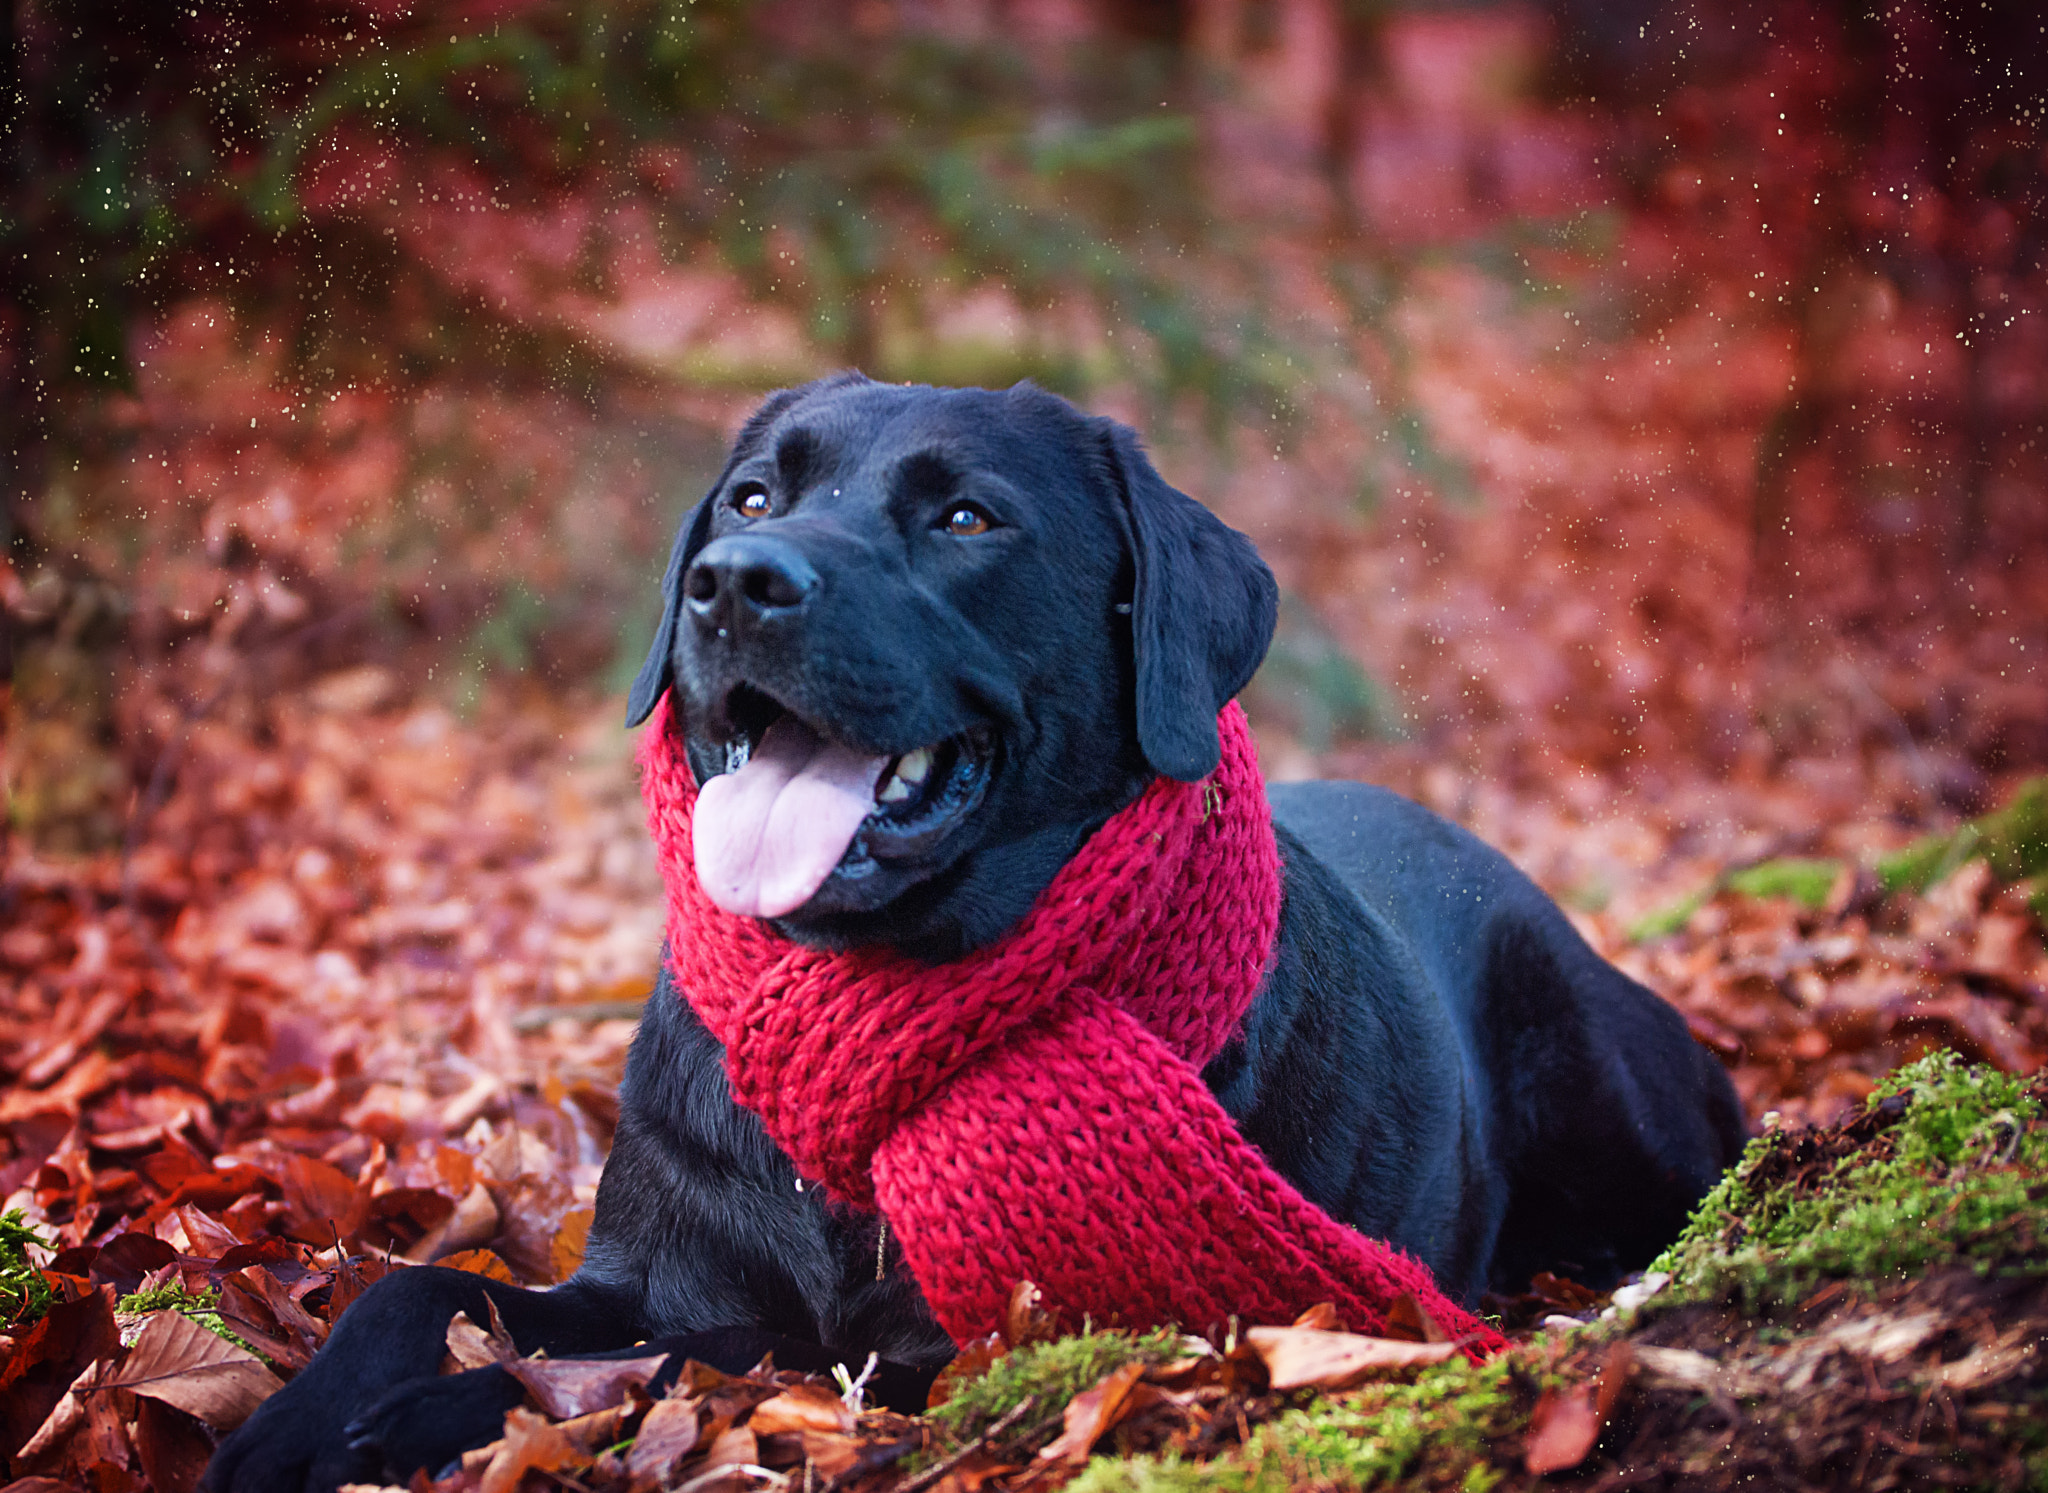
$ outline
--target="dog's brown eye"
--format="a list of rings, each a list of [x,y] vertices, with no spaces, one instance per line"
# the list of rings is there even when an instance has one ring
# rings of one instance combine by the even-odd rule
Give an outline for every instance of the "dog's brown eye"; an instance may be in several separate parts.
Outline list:
[[[756,487],[744,490],[738,495],[736,507],[743,515],[750,518],[759,518],[767,515],[771,507],[770,497],[765,490]]]
[[[950,513],[947,525],[949,533],[958,537],[971,537],[987,532],[990,526],[986,516],[974,508],[962,505]]]

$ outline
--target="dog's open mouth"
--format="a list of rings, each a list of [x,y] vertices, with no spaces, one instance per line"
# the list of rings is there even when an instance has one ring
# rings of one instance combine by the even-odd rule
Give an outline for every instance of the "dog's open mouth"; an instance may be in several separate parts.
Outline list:
[[[699,882],[716,905],[733,914],[773,919],[801,908],[835,872],[856,877],[880,862],[913,858],[929,851],[980,804],[994,758],[994,733],[982,725],[898,754],[872,754],[830,739],[758,689],[740,684],[720,704],[717,734],[725,740],[726,770],[703,783],[693,816],[693,849]]]

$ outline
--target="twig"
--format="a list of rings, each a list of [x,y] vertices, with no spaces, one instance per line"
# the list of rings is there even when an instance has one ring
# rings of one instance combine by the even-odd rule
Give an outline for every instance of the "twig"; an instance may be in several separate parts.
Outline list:
[[[512,1017],[511,1023],[515,1031],[529,1033],[543,1030],[555,1020],[564,1018],[589,1024],[616,1019],[637,1020],[643,1015],[646,1003],[644,999],[628,1001],[599,1001],[550,1005],[525,1008]]]
[[[738,1474],[765,1480],[778,1489],[787,1488],[791,1480],[790,1475],[753,1463],[721,1464],[681,1484],[676,1493],[693,1493],[697,1489],[711,1484],[723,1478]]]
[[[1037,1396],[1027,1396],[991,1426],[973,1442],[898,1485],[893,1493],[918,1493],[937,1482],[973,1454],[990,1446],[1034,1408]]]

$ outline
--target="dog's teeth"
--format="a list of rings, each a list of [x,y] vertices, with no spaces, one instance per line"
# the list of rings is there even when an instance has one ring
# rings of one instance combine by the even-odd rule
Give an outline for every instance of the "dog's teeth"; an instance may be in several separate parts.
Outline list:
[[[896,767],[895,775],[898,780],[907,783],[913,787],[922,785],[930,772],[932,756],[929,748],[919,748],[901,757]]]
[[[899,769],[891,773],[877,795],[877,801],[881,803],[893,803],[903,801],[911,797],[912,787],[904,781]]]

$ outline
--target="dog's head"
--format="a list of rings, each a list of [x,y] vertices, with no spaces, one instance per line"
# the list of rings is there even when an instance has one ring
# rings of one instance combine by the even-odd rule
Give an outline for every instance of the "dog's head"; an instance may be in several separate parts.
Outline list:
[[[666,689],[701,790],[695,816],[696,862],[707,892],[726,910],[767,918],[785,935],[816,947],[889,944],[926,959],[953,958],[1006,932],[1088,834],[1160,774],[1193,782],[1218,762],[1217,714],[1261,662],[1275,622],[1275,583],[1248,540],[1161,480],[1130,430],[1026,384],[1004,391],[895,386],[846,374],[772,396],[744,427],[716,484],[683,522],[667,566],[659,631],[630,696],[629,725],[644,721]]]

